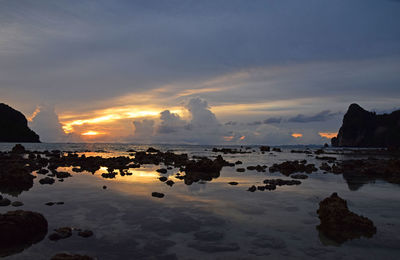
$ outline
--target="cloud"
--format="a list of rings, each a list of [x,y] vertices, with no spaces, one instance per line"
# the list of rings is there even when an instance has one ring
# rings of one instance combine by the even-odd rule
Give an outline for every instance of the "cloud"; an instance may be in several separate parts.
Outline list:
[[[54,106],[47,104],[43,104],[35,110],[29,123],[30,127],[37,133],[39,134],[41,141],[46,142],[76,142],[80,141],[79,135],[71,134],[66,134],[63,130],[62,125],[59,120],[58,115],[56,114]]]
[[[158,128],[157,133],[160,134],[167,134],[176,132],[187,124],[186,123],[185,121],[181,119],[179,115],[175,113],[171,113],[169,110],[165,110],[160,113],[160,117],[161,123]]]
[[[326,121],[331,119],[338,115],[342,114],[338,112],[332,112],[329,110],[325,110],[313,115],[308,115],[298,114],[297,116],[289,118],[288,121],[289,122],[300,123],[319,122]]]
[[[273,117],[266,119],[262,122],[265,124],[277,124],[281,123],[282,119],[282,117]]]

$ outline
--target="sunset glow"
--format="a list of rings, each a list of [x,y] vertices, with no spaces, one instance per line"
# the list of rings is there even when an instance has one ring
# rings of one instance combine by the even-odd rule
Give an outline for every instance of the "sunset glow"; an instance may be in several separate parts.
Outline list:
[[[84,133],[83,133],[80,135],[87,136],[96,136],[101,134],[103,134],[96,131],[89,131]]]
[[[322,137],[329,139],[330,139],[337,136],[338,133],[336,132],[319,132],[318,134]]]
[[[294,133],[293,132],[292,137],[296,138],[300,138],[303,137],[303,134],[299,133]]]

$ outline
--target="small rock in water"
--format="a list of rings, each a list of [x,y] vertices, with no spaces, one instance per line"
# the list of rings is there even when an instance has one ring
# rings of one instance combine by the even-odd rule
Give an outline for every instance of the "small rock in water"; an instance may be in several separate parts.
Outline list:
[[[55,228],[55,232],[48,236],[49,240],[56,241],[63,239],[65,239],[71,236],[72,234],[72,228],[68,227],[64,227],[56,229]]]
[[[159,179],[161,182],[165,182],[167,179],[167,177],[161,176],[163,177],[159,177]]]
[[[55,181],[54,179],[49,177],[45,177],[45,178],[39,180],[39,183],[42,184],[50,184],[50,185],[54,183]]]
[[[289,176],[294,179],[307,179],[308,177],[308,175],[302,174],[296,174]]]
[[[85,238],[93,236],[93,232],[89,230],[83,230],[85,231],[81,231],[77,234],[80,236]]]
[[[156,171],[160,173],[165,174],[167,173],[167,169],[163,168],[161,169],[157,169]]]
[[[44,204],[48,206],[52,206],[56,203],[52,202],[48,202]]]
[[[107,185],[106,187],[105,185],[101,188],[106,189],[107,189]]]
[[[246,191],[255,192],[257,189],[257,187],[253,185],[254,186],[252,186]]]
[[[164,197],[164,194],[162,193],[156,192],[152,192],[152,195],[153,197],[162,198]]]
[[[56,202],[57,205],[63,205],[65,203],[63,202]]]
[[[232,181],[233,182],[229,182],[228,184],[233,185],[238,185],[238,182]]]
[[[1,200],[0,198],[0,206],[8,206],[12,203],[11,202],[10,200],[6,198],[2,198]]]
[[[11,205],[15,207],[19,207],[24,205],[22,202],[18,201],[14,201]]]
[[[245,172],[245,168],[237,168],[236,171],[239,172]]]
[[[174,185],[174,181],[170,180],[169,180],[165,182],[167,185],[172,187]]]

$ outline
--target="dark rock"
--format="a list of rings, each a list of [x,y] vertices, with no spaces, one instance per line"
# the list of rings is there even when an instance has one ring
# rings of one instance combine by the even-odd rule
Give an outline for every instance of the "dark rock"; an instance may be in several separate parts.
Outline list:
[[[165,174],[168,172],[167,169],[163,168],[155,170],[160,173]]]
[[[319,203],[319,208],[317,212],[322,223],[316,228],[327,237],[338,243],[342,243],[348,240],[362,237],[363,236],[370,238],[376,233],[376,228],[371,220],[365,217],[355,214],[348,209],[346,201],[338,196],[337,193],[333,193],[332,195]]]
[[[48,206],[52,206],[56,203],[52,202],[48,202],[44,204]]]
[[[24,205],[22,202],[18,201],[14,201],[14,202],[10,204],[14,207],[19,207]]]
[[[1,200],[0,198],[0,206],[8,206],[12,203],[11,202],[10,200],[6,198],[2,198]]]
[[[74,254],[75,255],[64,253],[59,253],[55,255],[50,259],[53,260],[93,260],[95,259],[91,257],[86,255],[82,255]]]
[[[239,172],[245,172],[246,169],[244,168],[237,168],[236,171]]]
[[[168,178],[163,176],[158,178],[160,179],[159,180],[162,182],[168,181],[167,180]]]
[[[235,165],[243,164],[243,162],[239,160],[235,162]]]
[[[308,175],[302,174],[296,174],[289,176],[294,179],[307,179],[308,177]]]
[[[45,237],[47,233],[48,225],[47,220],[41,214],[29,211],[16,210],[18,211],[11,211],[4,214],[0,214],[0,256],[5,256],[13,254],[19,252],[35,243],[39,242]]]
[[[71,177],[71,174],[67,172],[56,172],[55,174],[58,179],[59,177],[59,179]]]
[[[93,236],[93,232],[89,230],[82,230],[84,231],[79,231],[78,234],[80,236],[86,238]]]
[[[152,195],[153,197],[162,198],[165,196],[163,193],[156,192],[152,192]]]
[[[49,173],[49,170],[45,169],[41,169],[37,171],[37,174],[41,174],[45,175],[45,174]]]
[[[234,185],[238,185],[238,182],[236,182],[232,181],[234,182],[230,182],[227,184]]]
[[[255,166],[248,166],[247,169],[248,170],[252,171],[255,170],[258,172],[265,172],[267,167],[266,165],[260,166],[262,165],[259,165]]]
[[[165,182],[167,185],[172,187],[173,186],[175,182],[171,180],[169,180]]]
[[[23,154],[27,153],[27,152],[24,146],[20,144],[17,144],[12,148],[11,153],[16,154]]]
[[[268,146],[260,146],[260,151],[263,152],[269,152],[270,151],[270,147]]]
[[[274,147],[273,149],[272,147],[272,151],[277,152],[281,152],[283,151],[279,148]]]
[[[254,192],[257,190],[257,187],[253,185],[252,187],[251,185],[250,189],[249,187],[247,191]]]
[[[40,163],[44,163],[41,159],[33,161],[33,160],[26,159],[21,156],[17,156],[13,154],[0,153],[0,192],[9,194],[15,196],[19,195],[23,191],[28,191],[33,185],[33,180],[35,177],[30,172],[41,168]]]
[[[52,241],[57,241],[63,239],[65,239],[71,236],[72,234],[72,228],[68,227],[63,227],[61,228],[55,229],[55,233],[53,233],[47,238]]]
[[[101,188],[106,189],[107,189],[107,185],[106,187],[105,185]]]
[[[300,162],[296,160],[297,161],[287,161],[280,164],[275,164],[269,168],[270,173],[276,172],[278,171],[287,176],[288,176],[293,173],[298,172],[302,172],[311,173],[318,170],[315,166],[314,164],[305,164],[308,162],[305,160]]]
[[[278,186],[289,185],[300,185],[301,183],[301,181],[295,180],[290,180],[274,179],[267,179],[263,181],[266,184],[270,184]]]
[[[64,205],[64,202],[56,202],[57,205]]]
[[[14,109],[3,103],[0,103],[0,142],[33,142],[37,143],[40,142],[38,135],[28,127],[27,120],[24,115],[20,112]]]
[[[331,139],[332,146],[339,147],[400,147],[400,110],[395,111],[390,114],[377,115],[373,112],[369,112],[365,110],[357,104],[351,104],[343,119],[343,123],[336,137]]]
[[[41,184],[50,184],[50,185],[54,183],[55,181],[54,179],[49,177],[46,177],[39,180],[40,185]]]
[[[228,148],[220,148],[222,149],[217,148],[213,148],[212,151],[212,152],[216,153],[218,152],[226,154],[241,154],[252,153],[250,152],[245,151],[241,150]]]

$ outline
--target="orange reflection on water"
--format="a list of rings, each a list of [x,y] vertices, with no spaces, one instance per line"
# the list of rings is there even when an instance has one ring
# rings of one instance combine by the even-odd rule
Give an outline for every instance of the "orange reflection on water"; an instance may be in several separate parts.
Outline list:
[[[96,131],[88,131],[83,133],[80,135],[87,136],[94,136],[102,134],[104,134]]]
[[[320,132],[318,133],[321,137],[325,138],[330,139],[337,136],[338,133],[336,132]]]
[[[303,137],[303,134],[299,133],[292,133],[292,137],[296,138],[300,138]]]

